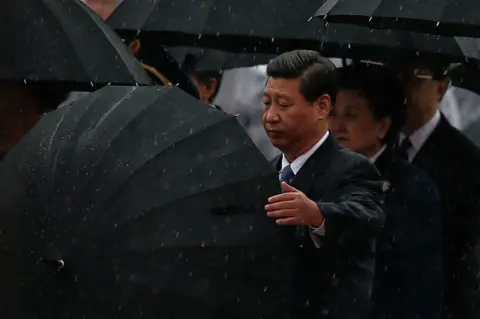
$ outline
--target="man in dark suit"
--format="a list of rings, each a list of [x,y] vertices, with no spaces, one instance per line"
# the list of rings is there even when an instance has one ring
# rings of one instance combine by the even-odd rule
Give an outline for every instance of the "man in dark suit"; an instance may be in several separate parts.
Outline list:
[[[265,208],[269,217],[275,218],[278,225],[294,226],[294,237],[298,245],[298,262],[295,271],[294,318],[362,319],[370,318],[370,307],[375,258],[375,236],[384,223],[384,214],[379,206],[383,198],[381,177],[374,166],[365,158],[339,146],[328,130],[328,117],[337,92],[335,65],[315,51],[299,50],[285,53],[270,61],[267,68],[268,79],[264,91],[264,103],[263,124],[272,142],[283,154],[273,162],[280,174],[283,193],[270,198]]]
[[[449,85],[448,73],[445,66],[439,61],[419,59],[392,63],[404,81],[407,89],[407,117],[400,150],[403,157],[429,174],[438,187],[443,209],[443,223],[444,315],[444,319],[480,319],[480,172],[480,149],[459,131],[452,126],[438,110],[439,103]]]

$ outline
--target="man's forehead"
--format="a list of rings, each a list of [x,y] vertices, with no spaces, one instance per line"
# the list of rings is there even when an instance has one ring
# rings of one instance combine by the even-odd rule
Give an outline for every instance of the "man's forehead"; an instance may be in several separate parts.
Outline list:
[[[280,78],[276,78],[268,77],[264,90],[265,93],[281,95],[290,95],[294,94],[299,93],[299,85],[300,81],[299,78],[291,79]]]

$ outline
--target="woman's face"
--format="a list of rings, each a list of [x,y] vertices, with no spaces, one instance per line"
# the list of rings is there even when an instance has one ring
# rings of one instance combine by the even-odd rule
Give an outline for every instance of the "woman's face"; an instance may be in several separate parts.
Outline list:
[[[369,158],[373,156],[382,148],[382,140],[385,137],[390,126],[390,119],[387,117],[379,120],[375,118],[368,101],[361,95],[357,92],[352,90],[340,90],[337,96],[335,105],[329,118],[329,125],[330,129],[341,145],[354,151],[362,154]]]

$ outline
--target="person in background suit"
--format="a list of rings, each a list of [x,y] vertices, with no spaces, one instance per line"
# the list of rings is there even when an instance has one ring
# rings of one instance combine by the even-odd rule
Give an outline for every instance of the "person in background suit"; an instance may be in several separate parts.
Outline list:
[[[438,110],[439,103],[449,85],[447,65],[437,60],[418,59],[392,62],[391,67],[396,70],[406,86],[407,96],[406,121],[401,139],[400,155],[430,175],[438,187],[443,209],[443,227],[444,319],[480,319],[480,165],[480,149],[459,131],[453,127]]]
[[[383,67],[372,65],[360,64],[341,68],[339,72],[339,91],[335,105],[330,116],[330,127],[340,144],[368,157],[376,166],[386,181],[387,190],[384,208],[386,219],[384,230],[378,241],[375,270],[375,279],[373,293],[373,319],[437,319],[441,318],[443,281],[442,266],[442,240],[441,207],[437,189],[434,183],[427,174],[405,161],[396,157],[394,151],[405,116],[405,100],[403,86],[394,73]]]
[[[271,197],[265,207],[268,216],[274,219],[279,226],[291,226],[293,231],[292,237],[298,245],[297,254],[298,260],[294,273],[294,318],[355,319],[370,318],[370,310],[375,258],[375,239],[384,222],[384,213],[380,207],[383,195],[380,175],[373,165],[364,157],[341,147],[328,130],[328,117],[337,92],[336,70],[334,65],[315,51],[297,50],[282,54],[269,62],[267,69],[268,78],[264,90],[264,101],[263,124],[272,144],[281,151],[282,155],[275,159],[273,164],[279,172],[283,193]]]

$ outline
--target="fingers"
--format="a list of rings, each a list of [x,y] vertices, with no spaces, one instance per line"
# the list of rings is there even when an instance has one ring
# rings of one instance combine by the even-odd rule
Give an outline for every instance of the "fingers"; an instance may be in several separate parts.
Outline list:
[[[289,217],[287,218],[277,219],[276,222],[277,225],[286,226],[295,226],[304,225],[304,221],[303,223],[302,220],[296,217]]]
[[[285,201],[289,201],[293,200],[297,197],[296,193],[284,193],[276,195],[275,195],[269,198],[268,201],[269,204]]]
[[[296,217],[298,214],[298,210],[296,209],[282,209],[280,210],[268,211],[267,214],[268,217],[275,218],[281,218]]]
[[[293,209],[297,208],[296,205],[295,201],[291,200],[289,201],[282,201],[266,205],[264,207],[266,211],[273,211],[285,209]]]
[[[281,185],[283,191],[286,192],[299,192],[299,190],[298,190],[289,184],[285,182],[282,182]]]

